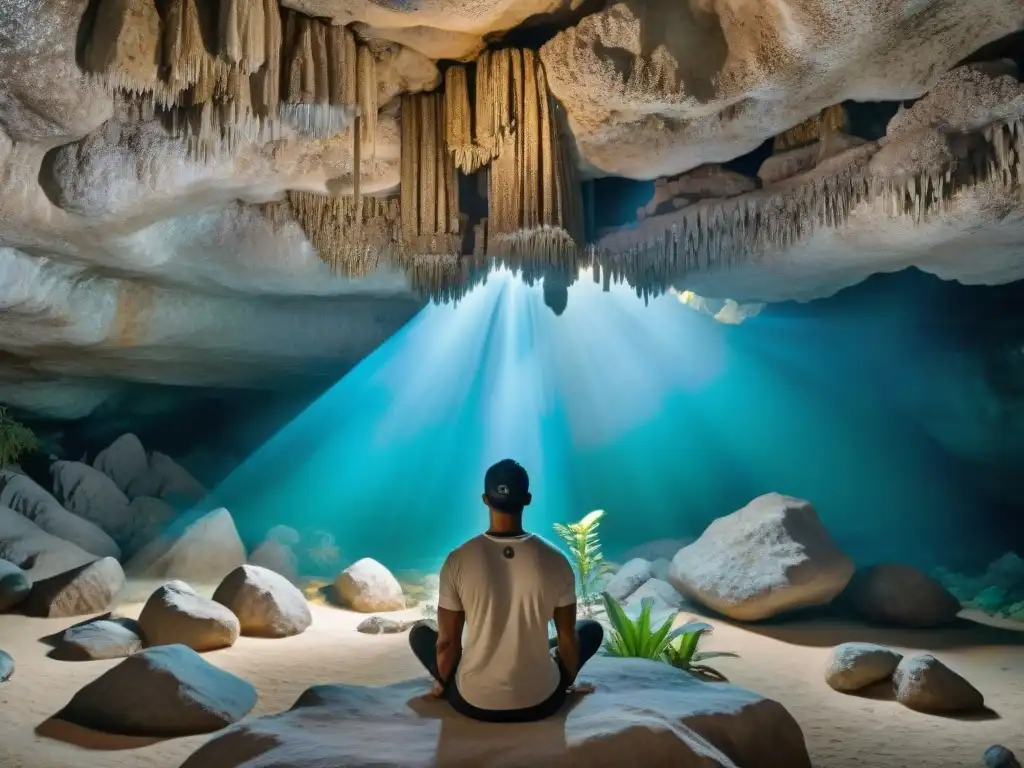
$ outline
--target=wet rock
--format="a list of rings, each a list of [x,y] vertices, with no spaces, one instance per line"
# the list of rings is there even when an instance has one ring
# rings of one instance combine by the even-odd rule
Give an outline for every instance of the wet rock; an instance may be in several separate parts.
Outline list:
[[[28,519],[6,507],[0,505],[0,557],[20,567],[33,581],[42,580],[97,560],[96,556],[71,543],[45,532]]]
[[[212,732],[238,721],[250,712],[257,702],[257,693],[251,684],[207,662],[192,650],[182,645],[168,645],[144,650],[129,657],[78,691],[59,716],[63,720],[85,727],[106,732],[142,736],[175,737]]]
[[[246,562],[246,551],[230,514],[226,509],[221,508],[190,520],[179,520],[166,532],[142,548],[126,565],[126,571],[133,579],[187,579],[193,583],[216,585],[234,569]]]
[[[64,632],[57,650],[57,656],[62,659],[75,660],[97,660],[127,657],[141,650],[143,645],[141,636],[142,631],[137,622],[129,619],[98,619],[93,621],[71,627]]]
[[[0,612],[8,611],[22,603],[28,596],[32,587],[32,580],[18,566],[4,559],[0,559]]]
[[[281,575],[265,568],[250,564],[240,566],[226,576],[213,595],[213,599],[233,612],[239,620],[241,635],[279,638],[300,634],[312,624],[312,616],[307,602],[301,591]]]
[[[1021,768],[1021,764],[1016,758],[1013,752],[1001,745],[993,745],[985,750],[983,757],[983,762],[984,768]]]
[[[961,676],[939,661],[933,656],[926,654],[902,659],[893,676],[896,699],[908,708],[923,712],[940,714],[979,711],[985,706],[983,694]]]
[[[34,583],[32,590],[24,605],[24,612],[32,616],[53,618],[81,616],[105,611],[115,603],[125,585],[125,575],[118,561],[107,557]]]
[[[335,591],[344,604],[354,610],[362,612],[392,611],[406,609],[406,601],[400,584],[394,575],[382,564],[370,558],[363,558],[342,571],[335,580]]]
[[[15,669],[14,661],[10,654],[0,648],[0,683],[5,682],[11,678]]]
[[[50,470],[54,480],[54,493],[66,509],[98,526],[109,535],[123,548],[125,542],[132,538],[135,526],[134,513],[127,498],[114,481],[102,472],[86,464],[69,461],[57,461],[52,464]]]
[[[622,602],[652,577],[652,570],[650,561],[639,558],[634,558],[625,563],[608,581],[604,586],[603,591],[618,602]]]
[[[405,632],[411,629],[417,621],[398,621],[379,616],[371,616],[360,623],[356,628],[358,632],[366,634],[396,634]]]
[[[196,651],[210,651],[234,645],[240,634],[240,621],[229,609],[217,602],[199,595],[187,584],[180,581],[173,581],[158,588],[147,601],[139,617],[139,624],[148,645],[153,646],[182,644]]]
[[[460,718],[445,702],[408,703],[430,687],[425,679],[376,688],[325,684],[308,689],[288,712],[246,720],[205,744],[186,761],[181,768],[255,768],[281,765],[286,755],[289,768],[311,768],[315,766],[432,765],[445,763],[453,757],[444,754],[445,740],[438,740],[437,728],[457,730],[459,765],[491,765],[499,754],[504,765],[556,765],[568,768],[597,768],[628,765],[733,766],[748,768],[809,768],[810,764],[800,727],[782,705],[736,686],[703,682],[680,670],[649,660],[596,657],[587,664],[587,678],[597,690],[579,701],[568,718],[564,712],[545,721],[504,729]],[[386,722],[388,738],[374,738]]]
[[[676,554],[670,567],[669,582],[682,593],[731,618],[746,621],[756,621],[801,608],[828,604],[845,588],[854,571],[853,562],[834,543],[809,502],[771,492],[755,499],[742,509],[712,522],[699,539]]]
[[[95,556],[121,558],[121,552],[114,540],[97,525],[68,511],[50,494],[25,475],[5,469],[0,469],[0,504],[17,512],[51,535],[72,543]]]
[[[832,689],[842,692],[850,692],[857,691],[884,680],[891,679],[895,670],[902,659],[902,655],[886,647],[869,643],[849,642],[835,647],[829,655],[825,669],[825,681]]]
[[[909,627],[927,627],[938,626],[953,622],[961,608],[959,601],[935,579],[912,567],[893,563],[872,566],[856,572],[843,594],[841,601],[863,619],[876,624]]]
[[[118,438],[109,446],[98,454],[92,465],[112,480],[123,493],[134,480],[147,472],[149,468],[149,461],[144,446],[136,435],[127,433]]]

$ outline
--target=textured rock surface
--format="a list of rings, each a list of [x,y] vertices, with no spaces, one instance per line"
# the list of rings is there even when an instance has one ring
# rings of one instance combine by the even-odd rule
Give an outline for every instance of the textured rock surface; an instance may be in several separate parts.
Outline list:
[[[99,470],[81,462],[57,461],[51,467],[55,495],[67,510],[95,524],[115,540],[121,548],[136,535],[135,513],[130,506],[129,500],[112,479]]]
[[[136,622],[126,619],[99,619],[71,627],[62,634],[57,651],[60,658],[72,660],[95,660],[127,657],[141,650],[143,643],[141,636],[141,629]]]
[[[834,543],[809,502],[774,493],[756,498],[742,509],[712,522],[697,541],[677,553],[670,568],[669,582],[684,594],[729,617],[746,621],[755,621],[796,609],[827,604],[842,592],[853,574],[853,563]]]
[[[148,645],[152,646],[181,644],[197,651],[209,651],[233,645],[240,635],[240,620],[225,606],[208,598],[199,595],[188,585],[180,581],[172,581],[158,588],[147,600],[139,617],[139,624]]]
[[[114,604],[125,585],[125,575],[117,560],[107,557],[34,583],[32,590],[24,605],[24,611],[30,615],[50,618],[71,617],[102,612]]]
[[[0,613],[12,609],[26,599],[32,588],[32,581],[18,566],[5,559],[0,558]]]
[[[383,765],[428,766],[441,764],[500,765],[516,768],[543,765],[576,766],[671,765],[729,768],[809,768],[810,764],[799,725],[780,704],[729,684],[708,684],[662,664],[638,659],[597,658],[588,663],[587,673],[598,689],[569,711],[543,722],[520,725],[513,729],[499,729],[456,716],[446,704],[421,698],[427,683],[418,681],[380,688],[322,685],[307,690],[289,712],[245,721],[207,743],[187,760],[182,768],[268,768],[286,763],[293,768],[333,765],[361,768]],[[378,737],[386,726],[387,739]]]
[[[635,558],[625,563],[604,585],[603,591],[607,593],[614,599],[620,602],[626,599],[638,589],[653,576],[650,562],[641,558]]]
[[[257,702],[257,692],[249,683],[207,662],[190,649],[180,644],[147,649],[128,658],[79,690],[58,717],[88,728],[112,733],[146,736],[174,737],[211,732],[236,722],[250,712]]]
[[[868,643],[851,642],[836,646],[831,652],[826,662],[825,675],[826,683],[835,690],[842,692],[853,692],[890,678],[904,656],[886,647]]]
[[[886,563],[859,570],[854,575],[842,596],[842,601],[867,621],[878,624],[911,627],[932,627],[950,623],[955,619],[961,608],[960,602],[938,581],[914,568],[900,564]]]
[[[241,634],[260,637],[286,637],[302,633],[312,624],[312,616],[307,602],[301,591],[281,575],[271,570],[254,565],[242,565],[228,574],[215,591],[213,600],[227,607],[239,619]]]
[[[140,550],[126,565],[126,571],[132,578],[147,579],[187,579],[200,584],[217,584],[233,569],[245,563],[246,552],[230,513],[222,507],[191,521],[179,521],[169,530]]]
[[[0,506],[0,557],[20,567],[35,581],[44,580],[94,561],[98,558],[75,545],[48,533],[23,516],[5,506]]]
[[[896,697],[899,702],[912,709],[928,713],[949,713],[978,711],[984,707],[984,695],[964,678],[932,656],[928,654],[904,658],[896,668],[893,679]]]
[[[370,558],[363,558],[343,570],[336,579],[334,585],[337,596],[347,606],[357,611],[368,612],[402,610],[406,608],[406,602],[401,585],[395,577],[385,566]]]

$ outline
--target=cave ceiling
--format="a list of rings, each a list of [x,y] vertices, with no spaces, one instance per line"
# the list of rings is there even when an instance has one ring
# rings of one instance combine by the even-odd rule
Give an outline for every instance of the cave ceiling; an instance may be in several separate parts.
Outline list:
[[[288,376],[331,375],[368,354],[431,300],[458,299],[498,261],[536,279],[572,284],[582,268],[601,283],[625,282],[641,296],[674,295],[754,303],[821,298],[879,273],[912,267],[967,283],[998,284],[1024,278],[1024,76],[1024,0],[633,0],[623,3],[552,0],[427,0],[412,5],[374,0],[21,0],[0,5],[0,402],[71,417],[89,412],[130,381],[196,386],[269,386]]]

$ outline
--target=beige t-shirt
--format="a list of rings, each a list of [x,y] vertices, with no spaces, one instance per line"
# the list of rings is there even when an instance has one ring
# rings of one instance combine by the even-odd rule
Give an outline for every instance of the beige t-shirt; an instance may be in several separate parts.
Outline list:
[[[443,609],[466,612],[466,632],[463,652],[456,676],[459,692],[468,703],[481,709],[498,710],[520,709],[537,705],[554,693],[560,681],[559,670],[550,653],[547,628],[556,607],[564,607],[576,603],[575,576],[569,562],[559,550],[539,536],[528,533],[518,537],[495,537],[483,534],[468,541],[449,555],[441,569],[438,606]]]

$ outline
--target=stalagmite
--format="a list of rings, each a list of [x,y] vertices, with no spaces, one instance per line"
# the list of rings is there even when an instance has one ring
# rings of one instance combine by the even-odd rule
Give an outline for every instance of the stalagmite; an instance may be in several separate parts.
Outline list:
[[[826,108],[813,117],[775,137],[773,144],[774,151],[778,152],[810,144],[818,140],[826,133],[843,132],[846,126],[846,117],[844,108],[840,103]]]
[[[85,47],[83,62],[85,70],[101,80],[110,91],[123,90],[134,94],[157,93],[164,97],[160,73],[162,53],[161,23],[155,0],[100,0],[90,35]]]

